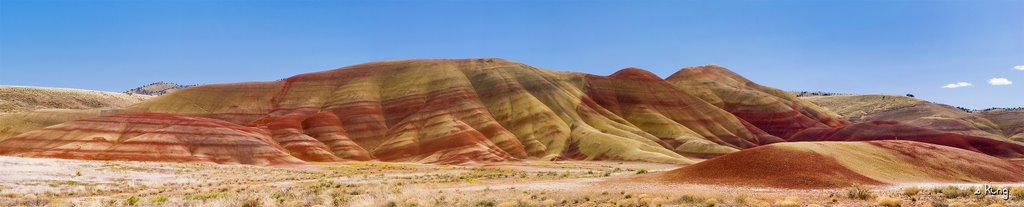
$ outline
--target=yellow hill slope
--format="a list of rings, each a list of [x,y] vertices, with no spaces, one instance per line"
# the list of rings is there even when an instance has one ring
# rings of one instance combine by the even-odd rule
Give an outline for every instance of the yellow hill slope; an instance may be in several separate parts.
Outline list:
[[[0,86],[0,113],[10,113],[25,112],[40,109],[84,109],[107,108],[119,108],[134,104],[152,97],[147,95],[131,95],[123,93],[98,91],[75,89],[53,88],[18,86]]]

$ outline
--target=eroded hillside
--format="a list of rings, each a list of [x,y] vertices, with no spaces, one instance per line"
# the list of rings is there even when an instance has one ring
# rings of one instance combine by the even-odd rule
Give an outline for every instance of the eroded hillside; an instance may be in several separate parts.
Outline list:
[[[98,119],[113,119],[109,114],[149,114],[186,119],[195,116],[227,121],[267,137],[280,153],[307,161],[373,160],[448,164],[529,160],[621,160],[685,164],[758,146],[787,141],[823,141],[909,139],[1006,157],[1024,157],[1024,146],[1000,136],[1007,129],[1003,125],[966,118],[939,119],[901,114],[892,115],[902,119],[875,122],[862,118],[849,121],[827,109],[783,91],[754,83],[727,69],[713,65],[683,68],[665,80],[643,69],[626,68],[608,76],[547,70],[501,59],[459,59],[455,60],[409,60],[366,63],[327,71],[303,74],[278,81],[202,85],[182,89],[107,113],[39,113],[49,118],[23,117],[19,120],[41,120],[32,124],[12,123],[12,134],[34,133],[19,140],[90,140],[94,133],[36,133],[31,130],[69,120],[101,115]],[[61,145],[45,144],[26,146],[0,142],[0,147],[29,148],[22,151],[51,151]],[[137,136],[123,136],[107,140],[113,143],[133,142]],[[97,125],[94,130],[112,134],[120,129]],[[8,153],[25,156],[49,156],[45,154]],[[853,110],[837,108],[840,114],[849,115]],[[888,111],[870,113],[881,118]],[[965,121],[975,128],[962,127]],[[137,151],[158,150],[140,147]],[[225,130],[214,126],[211,131]]]

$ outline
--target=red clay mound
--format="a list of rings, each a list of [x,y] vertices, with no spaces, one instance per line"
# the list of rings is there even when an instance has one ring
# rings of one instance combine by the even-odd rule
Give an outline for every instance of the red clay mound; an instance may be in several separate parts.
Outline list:
[[[1024,182],[1024,167],[1012,163],[1002,159],[961,149],[913,141],[887,140],[864,142],[795,142],[779,143],[749,149],[715,158],[667,172],[635,177],[634,180],[645,181],[682,183],[753,186],[781,188],[833,188],[857,185],[877,185],[891,183],[918,183],[999,182]]]
[[[837,129],[812,129],[803,131],[791,137],[789,141],[860,141],[883,140],[909,140],[954,147],[1001,157],[1024,157],[1024,146],[1004,141],[988,138],[971,136],[915,126],[895,121],[872,121],[855,124]]]
[[[255,128],[242,126],[220,120],[176,115],[148,113],[149,114],[125,114],[91,118],[68,122],[25,133],[0,141],[0,154],[5,155],[32,157],[46,157],[76,159],[103,160],[164,161],[171,162],[200,162],[267,165],[304,163],[302,161],[289,155],[279,146],[272,141],[265,131]]]
[[[1024,167],[1018,166],[1014,166],[1014,163],[1006,160],[988,156],[982,156],[978,154],[955,148],[919,142],[907,141],[871,141],[870,144],[899,153],[902,155],[918,162],[914,164],[919,170],[929,172],[968,172],[966,176],[961,176],[956,173],[932,173],[932,175],[946,180],[975,179],[977,181],[1000,182],[1019,182],[1024,181]]]
[[[735,185],[786,188],[832,188],[856,185],[879,185],[883,183],[852,171],[841,164],[836,159],[812,152],[791,151],[774,147],[769,145],[749,149],[719,157],[675,170],[664,173],[660,177],[663,181],[674,182],[725,185]]]

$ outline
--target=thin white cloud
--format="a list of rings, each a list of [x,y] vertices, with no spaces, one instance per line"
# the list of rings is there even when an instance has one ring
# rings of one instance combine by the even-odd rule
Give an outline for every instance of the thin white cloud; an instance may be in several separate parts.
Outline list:
[[[1016,70],[1024,71],[1024,65],[1018,65],[1016,66],[1012,67]]]
[[[967,82],[960,82],[956,83],[948,84],[942,87],[943,88],[956,88],[967,87],[972,86],[972,84]]]
[[[1013,84],[1013,82],[1005,78],[993,78],[988,81],[988,82],[990,85],[1001,86],[1005,85],[1009,85]]]

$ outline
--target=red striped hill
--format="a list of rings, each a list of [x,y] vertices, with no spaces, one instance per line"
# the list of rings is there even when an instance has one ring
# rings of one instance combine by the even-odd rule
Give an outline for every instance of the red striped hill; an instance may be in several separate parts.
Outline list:
[[[0,155],[98,160],[166,161],[171,162],[202,162],[228,164],[248,164],[261,165],[298,164],[304,162],[286,153],[284,149],[271,140],[266,131],[251,127],[247,127],[216,119],[166,114],[149,113],[145,114],[123,114],[90,118],[68,122],[25,133],[0,141]]]

